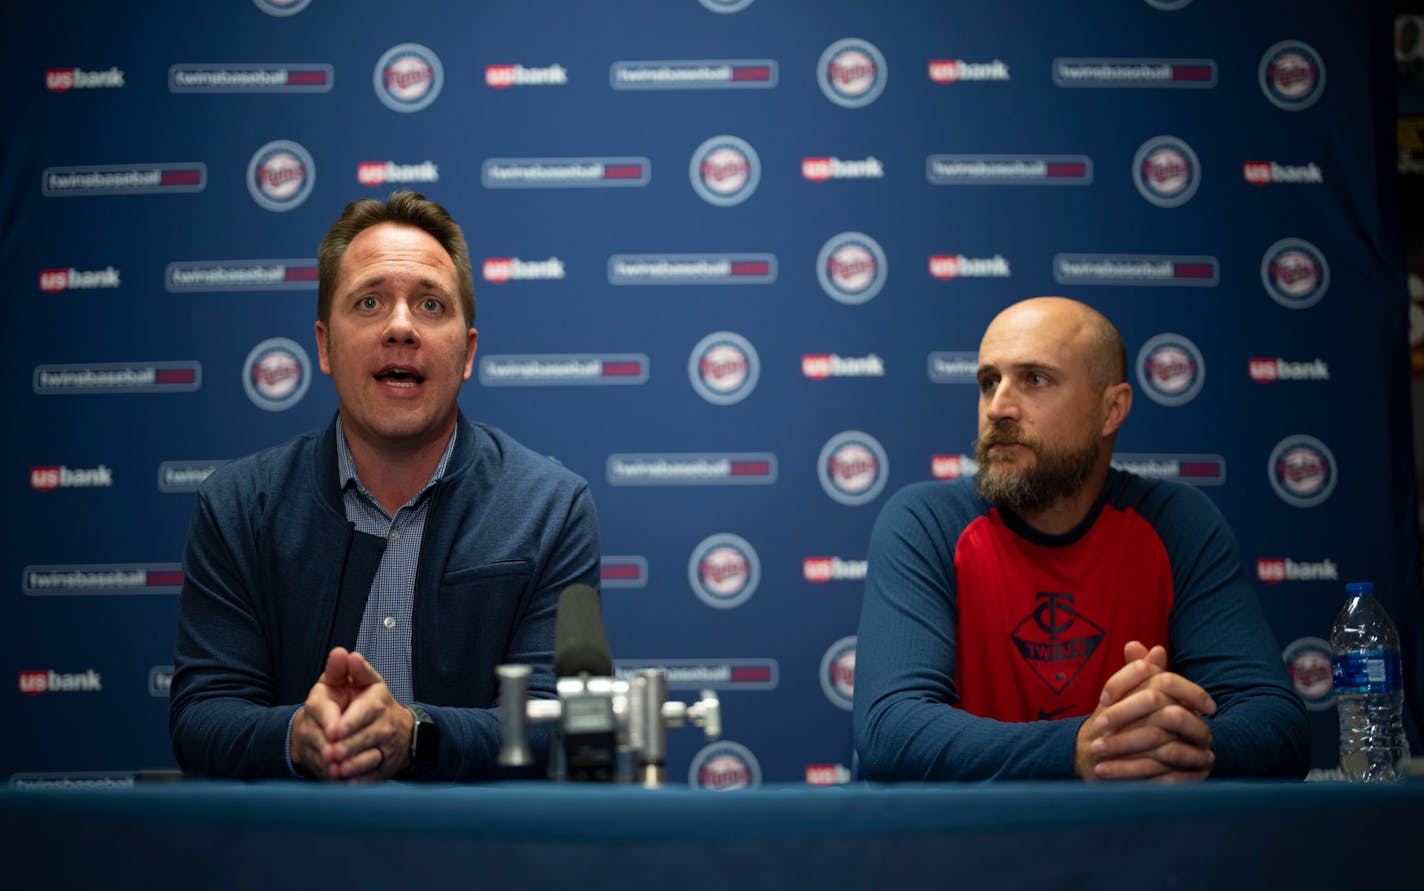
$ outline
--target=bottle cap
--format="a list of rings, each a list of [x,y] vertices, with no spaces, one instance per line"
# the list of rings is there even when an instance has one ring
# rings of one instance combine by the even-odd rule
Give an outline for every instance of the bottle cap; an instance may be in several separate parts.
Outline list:
[[[1361,596],[1373,593],[1373,586],[1372,582],[1351,582],[1346,585],[1347,593],[1352,596]]]

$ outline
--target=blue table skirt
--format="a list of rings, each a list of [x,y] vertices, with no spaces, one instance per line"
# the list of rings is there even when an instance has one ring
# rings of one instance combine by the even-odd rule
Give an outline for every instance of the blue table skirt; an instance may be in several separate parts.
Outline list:
[[[1029,783],[814,787],[788,785],[733,792],[549,783],[335,786],[295,782],[178,782],[108,790],[0,790],[0,827],[8,873],[20,888],[329,888],[334,881],[355,887],[632,888],[654,882],[684,889],[941,887],[1056,888],[1083,882],[1097,888],[1331,888],[1357,885],[1363,857],[1380,858],[1378,879],[1398,888],[1424,888],[1424,782],[1365,787],[1339,783],[1209,783],[1180,787],[1129,784]]]

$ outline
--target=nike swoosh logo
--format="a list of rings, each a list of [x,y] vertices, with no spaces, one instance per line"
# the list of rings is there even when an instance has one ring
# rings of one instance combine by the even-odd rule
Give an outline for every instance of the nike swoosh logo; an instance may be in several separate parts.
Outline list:
[[[1039,712],[1039,720],[1051,720],[1069,711],[1074,707],[1066,707],[1050,711],[1040,707]]]

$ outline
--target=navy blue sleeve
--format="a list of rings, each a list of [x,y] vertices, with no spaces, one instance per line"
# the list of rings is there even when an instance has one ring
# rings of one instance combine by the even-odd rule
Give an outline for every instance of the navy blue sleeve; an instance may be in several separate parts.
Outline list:
[[[968,714],[955,706],[956,612],[953,549],[964,528],[977,516],[977,503],[968,484],[921,483],[905,488],[887,503],[874,526],[869,551],[869,566],[857,640],[853,733],[863,775],[870,780],[963,780],[1073,778],[1074,743],[1083,718],[1019,723],[997,721]]]
[[[1254,591],[1243,575],[1238,547],[1223,516],[1206,495],[1187,486],[1152,486],[1139,509],[1154,527],[1166,547],[1173,568],[1174,600],[1169,622],[1171,669],[1206,689],[1219,707],[1210,721],[1216,758],[1212,777],[1302,777],[1310,767],[1310,732],[1305,707],[1288,680],[1278,645]]]
[[[287,733],[296,704],[278,704],[273,654],[267,639],[271,616],[264,616],[255,592],[260,588],[256,543],[241,524],[230,521],[239,510],[230,487],[219,488],[228,475],[222,470],[199,491],[183,560],[184,584],[180,597],[179,622],[175,647],[175,673],[170,692],[170,730],[176,762],[186,771],[212,777],[246,779],[292,777],[286,750]]]
[[[554,630],[559,596],[568,585],[584,584],[597,589],[600,584],[600,547],[596,510],[586,484],[581,483],[576,495],[566,505],[562,522],[529,531],[529,535],[542,537],[546,541],[538,561],[543,570],[531,583],[532,594],[513,629],[491,629],[508,637],[503,662],[510,664],[531,665],[530,698],[547,699],[556,696],[553,669]],[[421,778],[458,781],[543,776],[552,729],[546,725],[530,728],[535,768],[515,772],[498,767],[497,758],[500,746],[499,709],[508,707],[525,708],[522,703],[499,703],[493,708],[469,708],[423,704],[441,730],[440,761],[432,776]]]

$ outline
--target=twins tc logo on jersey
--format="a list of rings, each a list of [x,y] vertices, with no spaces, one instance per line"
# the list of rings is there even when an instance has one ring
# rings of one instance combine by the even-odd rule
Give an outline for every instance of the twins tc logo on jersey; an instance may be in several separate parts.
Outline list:
[[[833,43],[822,54],[818,62],[817,79],[824,95],[834,103],[847,108],[858,108],[872,103],[883,91],[888,73],[884,56],[872,43],[856,38],[846,38]]]
[[[302,347],[292,340],[278,337],[262,341],[250,351],[243,365],[243,385],[248,398],[260,408],[270,411],[287,410],[302,400],[311,382],[311,368],[308,356]]]
[[[302,204],[309,196],[314,186],[316,172],[313,159],[306,149],[293,141],[279,140],[265,144],[254,153],[247,168],[247,184],[251,197],[263,208],[276,212],[288,211]]]
[[[443,85],[443,67],[438,57],[426,47],[412,42],[393,47],[380,57],[373,72],[373,85],[377,96],[384,105],[397,112],[412,113],[428,107],[438,96]]]
[[[1316,637],[1304,637],[1296,640],[1286,647],[1282,654],[1288,674],[1296,691],[1309,711],[1324,711],[1334,707],[1332,650],[1327,640]]]
[[[758,761],[750,750],[738,743],[727,740],[720,740],[704,747],[693,757],[689,771],[688,783],[690,787],[715,791],[729,791],[758,787],[761,782],[761,773]]]
[[[856,649],[857,637],[849,636],[838,640],[827,649],[820,663],[820,681],[824,693],[833,704],[847,711],[853,709]]]
[[[1261,279],[1268,293],[1278,304],[1291,309],[1304,309],[1315,305],[1324,297],[1329,285],[1330,275],[1328,263],[1321,252],[1312,243],[1296,238],[1286,238],[1276,242],[1267,249],[1261,264]]]
[[[1266,51],[1261,60],[1258,73],[1260,87],[1268,100],[1278,107],[1288,111],[1297,111],[1310,107],[1318,100],[1323,91],[1326,79],[1325,66],[1319,55],[1308,45],[1298,41],[1288,40],[1275,44]]]
[[[1139,385],[1153,401],[1165,406],[1174,407],[1188,403],[1201,391],[1205,376],[1204,360],[1196,345],[1183,336],[1172,333],[1163,333],[1150,338],[1141,348],[1137,357],[1136,368]]]
[[[823,289],[831,298],[848,305],[858,305],[873,299],[884,286],[888,271],[886,256],[880,245],[869,236],[859,232],[843,232],[834,236],[823,245],[817,257],[817,275]]]
[[[1160,207],[1174,207],[1182,205],[1194,195],[1200,183],[1200,166],[1196,155],[1189,145],[1175,137],[1163,135],[1147,140],[1137,151],[1133,160],[1133,178],[1139,192],[1148,201]]]
[[[818,458],[818,476],[824,490],[831,498],[847,506],[858,506],[873,500],[884,489],[888,476],[888,458],[884,449],[876,439],[868,434],[857,430],[848,430],[835,435],[823,447]]]
[[[757,153],[745,140],[729,135],[719,135],[705,141],[693,152],[689,168],[689,176],[694,189],[705,201],[718,206],[731,206],[742,203],[756,190],[760,178],[761,166]]]
[[[700,340],[692,350],[688,365],[689,378],[696,392],[709,402],[720,405],[728,405],[743,401],[755,388],[759,378],[760,363],[755,349],[745,338],[732,332],[721,331],[710,334]]]
[[[759,583],[761,571],[759,559],[755,549],[744,539],[731,533],[720,533],[706,538],[694,548],[688,564],[688,575],[690,586],[698,598],[711,607],[718,609],[732,609],[744,603],[754,594]]]
[[[1271,452],[1267,469],[1270,482],[1277,495],[1288,504],[1302,508],[1315,506],[1323,502],[1332,494],[1337,482],[1336,462],[1332,453],[1319,439],[1306,435],[1294,435],[1281,440]]]
[[[1106,635],[1100,626],[1075,611],[1072,594],[1039,591],[1037,607],[1011,632],[1011,639],[1020,656],[1035,674],[1056,694],[1061,695],[1091,657]]]

